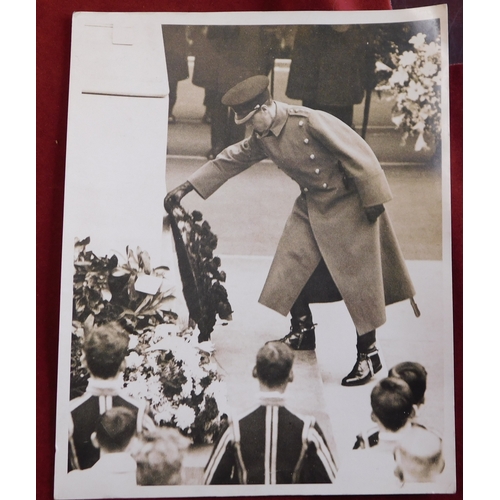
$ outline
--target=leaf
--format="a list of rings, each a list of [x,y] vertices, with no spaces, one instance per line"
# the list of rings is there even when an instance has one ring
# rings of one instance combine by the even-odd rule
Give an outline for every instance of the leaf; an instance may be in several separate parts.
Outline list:
[[[111,272],[111,276],[115,277],[119,277],[124,276],[128,274],[130,274],[130,272],[129,270],[121,266],[116,268]]]
[[[151,264],[151,260],[149,254],[145,251],[141,251],[139,247],[138,249],[139,263],[142,264],[142,268],[144,269],[145,274],[146,274],[150,275],[152,270]]]

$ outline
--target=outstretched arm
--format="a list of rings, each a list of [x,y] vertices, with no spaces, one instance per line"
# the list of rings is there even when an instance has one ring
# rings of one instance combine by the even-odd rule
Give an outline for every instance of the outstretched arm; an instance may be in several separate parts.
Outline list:
[[[192,185],[189,181],[185,181],[185,182],[168,192],[164,200],[164,206],[167,211],[173,206],[180,202],[182,198],[194,189]]]

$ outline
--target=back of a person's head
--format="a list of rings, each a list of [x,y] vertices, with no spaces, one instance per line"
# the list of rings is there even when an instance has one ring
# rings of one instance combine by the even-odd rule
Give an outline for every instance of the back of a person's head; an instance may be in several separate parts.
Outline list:
[[[104,379],[112,378],[116,376],[126,355],[129,343],[129,335],[116,321],[91,328],[86,334],[84,338],[83,350],[85,354],[86,365],[93,376]]]
[[[136,416],[130,409],[123,407],[113,407],[100,416],[97,422],[95,430],[95,435],[99,445],[103,449],[108,452],[120,452],[126,449],[130,442],[136,431]]]
[[[261,383],[270,388],[278,387],[287,382],[294,362],[294,353],[292,349],[281,341],[272,341],[267,343],[258,351],[255,368],[257,377]]]
[[[420,405],[424,403],[427,380],[427,372],[424,367],[419,362],[401,362],[389,370],[389,377],[398,377],[404,380],[409,386],[413,394],[413,404]]]
[[[371,404],[374,415],[385,428],[391,431],[396,432],[405,425],[410,417],[414,415],[413,408],[413,396],[410,388],[406,382],[401,379],[393,377],[389,377],[381,380],[373,389],[371,395]]]
[[[181,472],[183,457],[183,453],[189,444],[189,440],[180,434],[176,429],[170,428],[158,428],[144,436],[137,451],[133,455],[137,465],[137,484],[142,485],[172,485],[181,483]]]
[[[442,439],[434,433],[424,428],[415,426],[404,433],[395,449],[395,456],[399,471],[403,481],[408,482],[432,482],[443,471],[445,464],[442,451]]]

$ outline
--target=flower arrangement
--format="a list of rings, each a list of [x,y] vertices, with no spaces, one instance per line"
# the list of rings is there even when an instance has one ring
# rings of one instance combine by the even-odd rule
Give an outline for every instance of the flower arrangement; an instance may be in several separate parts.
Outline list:
[[[213,254],[217,246],[217,237],[211,230],[209,223],[203,220],[203,215],[198,211],[193,211],[190,215],[178,202],[167,207],[169,218],[176,247],[184,294],[191,316],[198,326],[200,332],[199,341],[209,340],[215,324],[217,315],[221,320],[230,320],[232,311],[227,292],[222,284],[226,279],[226,274],[220,269],[221,259]]]
[[[225,385],[221,380],[217,372],[217,366],[211,355],[214,349],[212,342],[198,343],[195,330],[189,329],[181,333],[175,325],[162,324],[153,329],[147,329],[137,334],[131,335],[130,352],[126,359],[127,365],[124,375],[124,384],[128,393],[135,398],[144,398],[149,401],[156,425],[177,428],[196,443],[210,443],[219,430],[221,419],[227,413]]]
[[[376,87],[376,91],[390,91],[394,96],[396,101],[392,112],[392,120],[397,127],[403,131],[402,143],[406,143],[409,136],[417,136],[415,151],[430,150],[429,143],[439,137],[441,130],[441,52],[438,38],[430,43],[426,43],[426,34],[418,33],[410,38],[409,42],[410,46],[409,50],[401,51],[398,45],[392,44],[389,62],[390,66],[381,61],[377,61],[376,69],[382,82]]]
[[[198,337],[199,332],[193,320],[184,325],[176,311],[175,287],[169,280],[169,270],[165,267],[152,268],[148,254],[139,248],[135,252],[127,248],[126,257],[120,262],[117,256],[99,257],[87,248],[91,238],[75,242],[74,275],[73,322],[71,361],[70,398],[77,397],[85,391],[89,374],[81,362],[82,346],[86,328],[112,321],[119,321],[130,334],[129,352],[126,358],[127,367],[123,375],[123,386],[130,396],[147,399],[157,425],[177,428],[195,443],[211,442],[219,427],[225,411],[226,402],[225,387],[217,371],[217,367],[212,358],[214,348],[211,342],[199,343]],[[144,280],[149,284],[149,292],[141,291]]]

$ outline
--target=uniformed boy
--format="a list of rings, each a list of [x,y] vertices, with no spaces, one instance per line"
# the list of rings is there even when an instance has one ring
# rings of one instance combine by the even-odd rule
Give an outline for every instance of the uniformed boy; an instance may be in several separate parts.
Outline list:
[[[275,101],[270,97],[268,77],[256,76],[239,83],[224,95],[223,102],[235,112],[235,121],[240,124],[249,123],[253,130],[251,136],[227,148],[191,175],[188,180],[168,193],[164,203],[167,210],[194,189],[204,200],[229,179],[265,158],[271,159],[279,169],[298,183],[301,193],[295,203],[280,240],[259,302],[283,315],[291,314],[291,331],[281,340],[296,350],[314,350],[316,345],[314,324],[309,304],[317,302],[344,301],[354,323],[357,335],[357,359],[352,370],[341,382],[345,387],[366,384],[382,367],[376,343],[376,329],[386,322],[385,306],[409,298],[418,316],[413,298],[415,291],[402,254],[383,204],[393,198],[385,175],[374,153],[363,139],[348,126],[328,113]]]
[[[267,342],[258,352],[252,375],[258,379],[260,391],[258,406],[246,414],[230,420],[217,441],[205,470],[204,478],[205,484],[261,484],[332,483],[337,475],[337,467],[319,425],[312,416],[301,416],[293,413],[284,406],[284,394],[289,383],[293,381],[293,371],[294,351],[284,343],[279,341]]]

